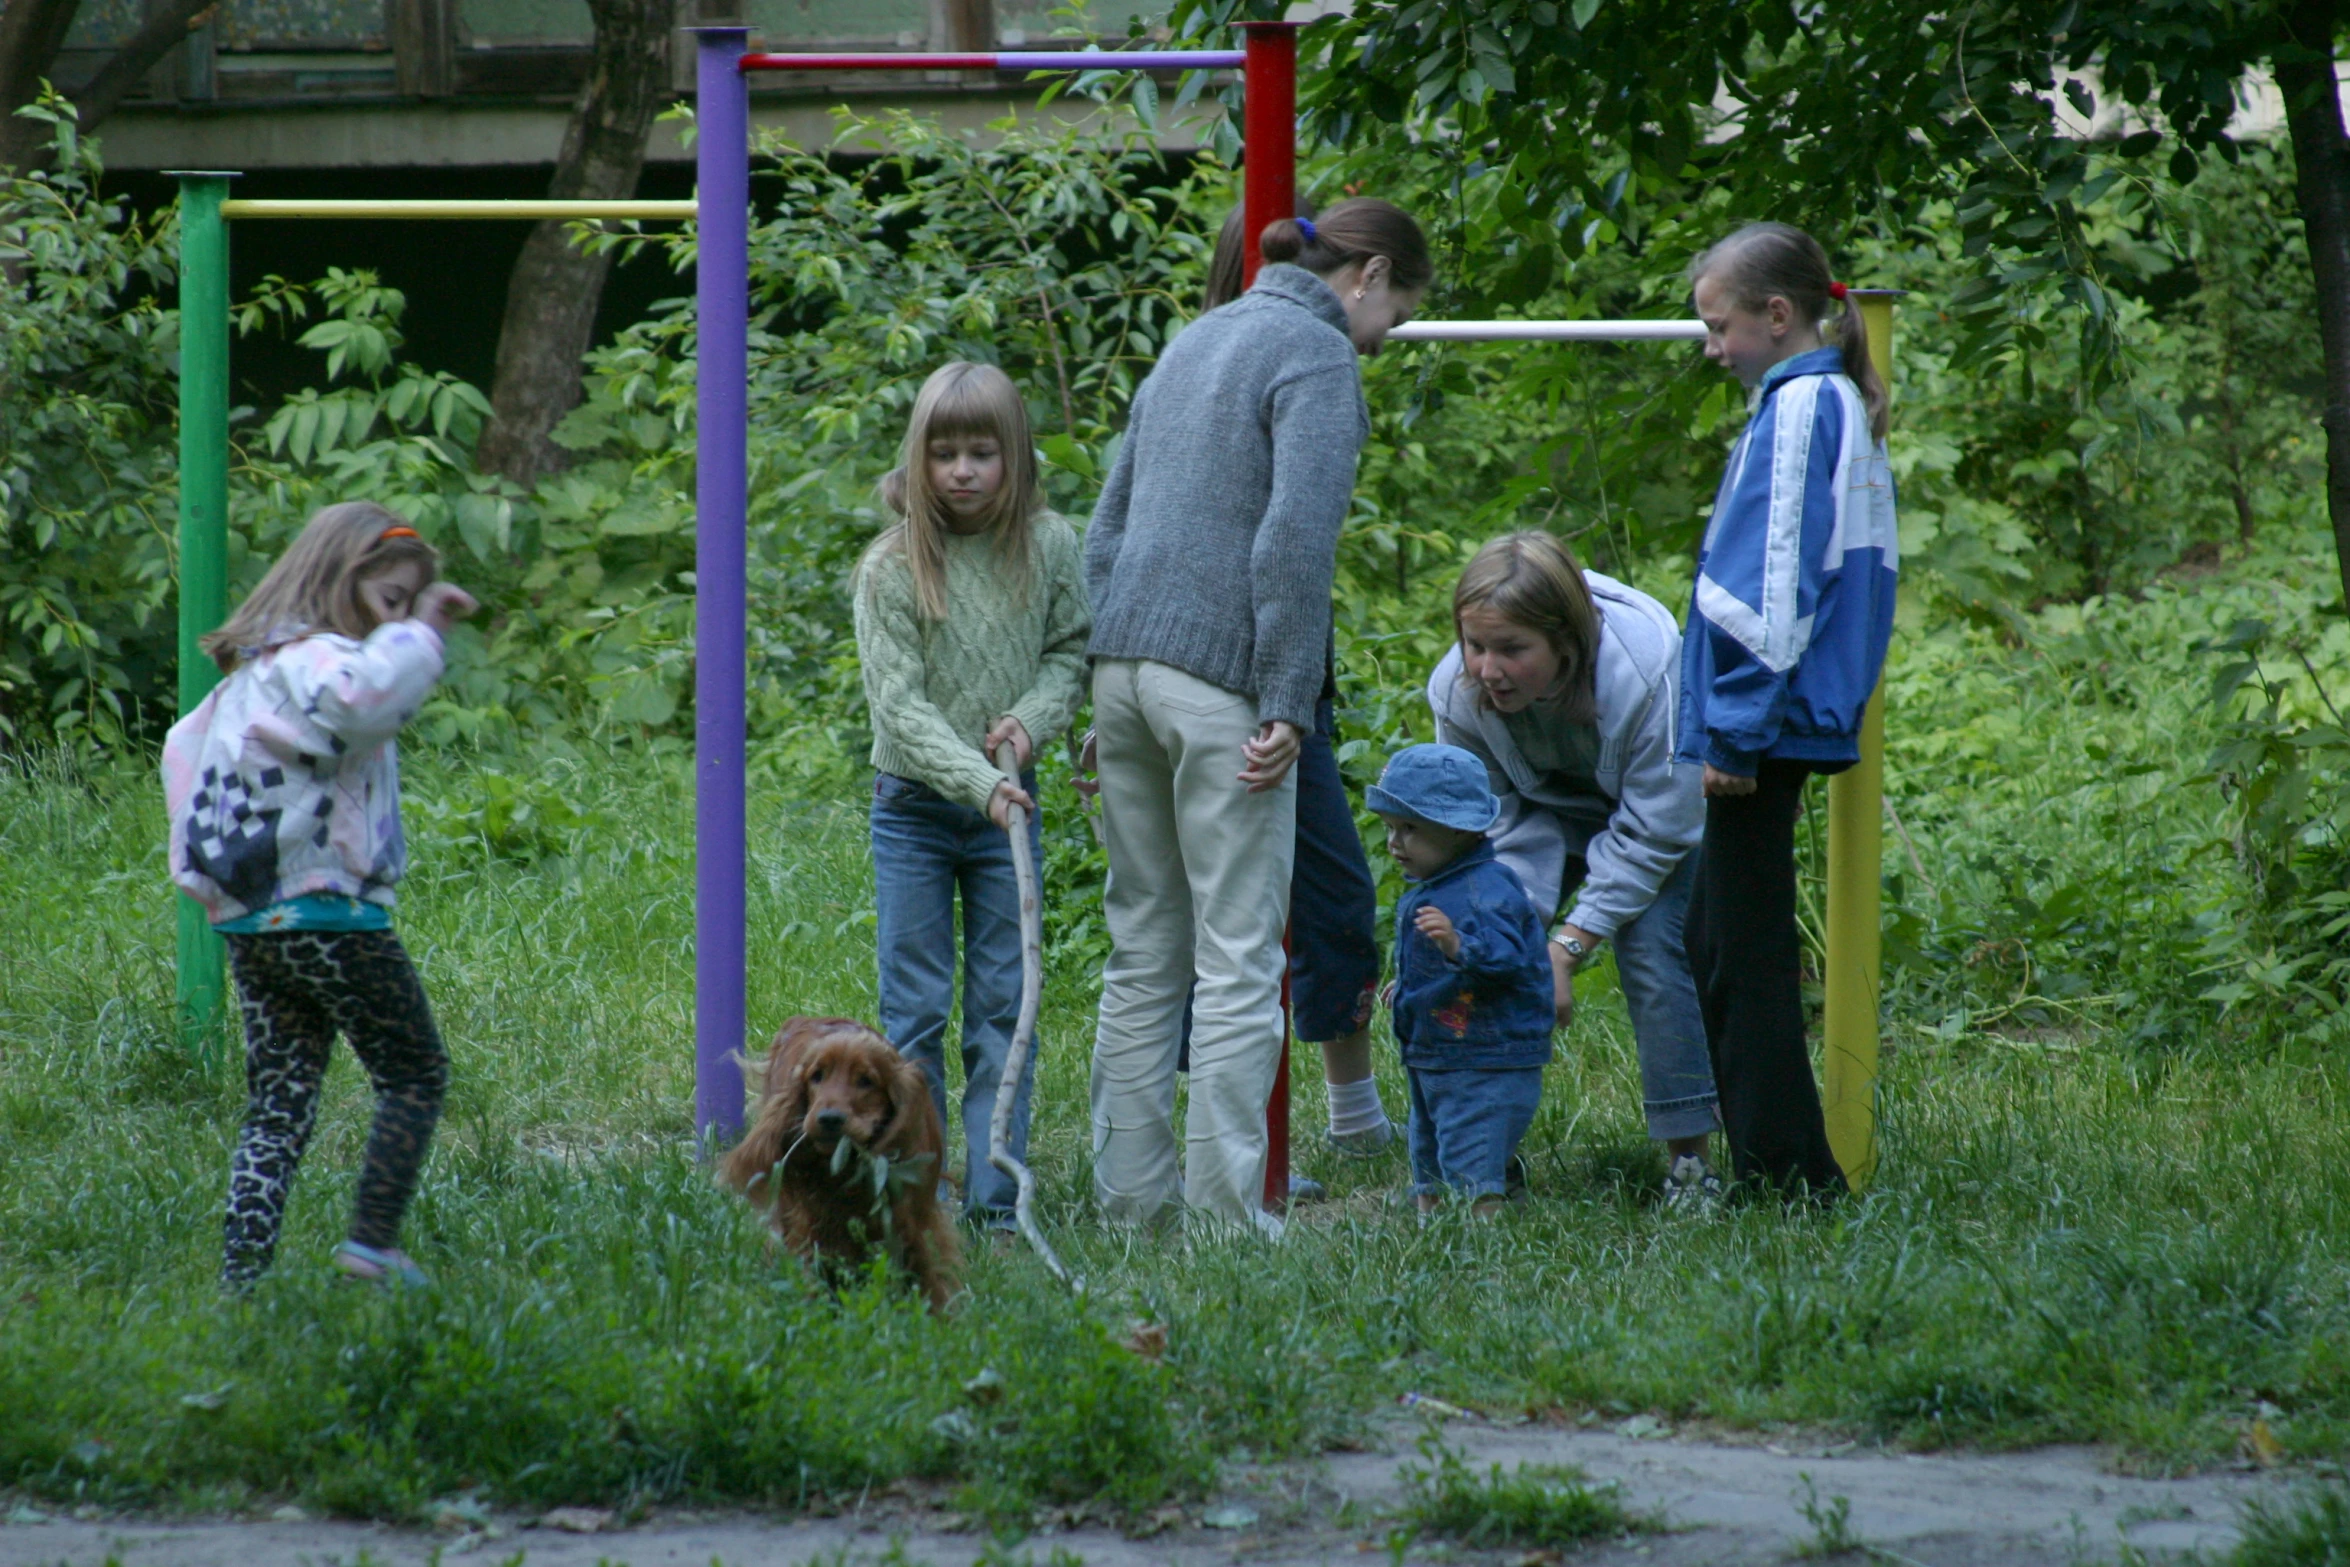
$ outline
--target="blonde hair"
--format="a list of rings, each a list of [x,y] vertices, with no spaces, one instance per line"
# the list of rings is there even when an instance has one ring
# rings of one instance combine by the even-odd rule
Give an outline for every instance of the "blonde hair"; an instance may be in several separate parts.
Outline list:
[[[1770,297],[1784,297],[1803,320],[1816,323],[1841,350],[1843,372],[1858,389],[1868,414],[1873,439],[1885,440],[1889,426],[1889,398],[1868,351],[1866,323],[1857,301],[1848,294],[1839,304],[1832,295],[1833,276],[1825,250],[1808,233],[1781,222],[1756,222],[1745,225],[1694,258],[1687,272],[1692,287],[1709,275],[1717,279],[1739,309],[1758,313],[1767,309]]]
[[[995,366],[957,360],[941,367],[926,380],[917,398],[901,451],[900,465],[879,482],[882,501],[902,519],[885,530],[865,554],[868,562],[893,553],[904,556],[921,618],[942,621],[947,614],[945,536],[952,531],[953,515],[930,485],[928,447],[936,439],[983,436],[997,441],[1004,461],[1004,483],[982,519],[982,530],[996,533],[999,558],[1025,594],[1031,572],[1033,518],[1042,506],[1041,486],[1025,402],[1009,376]]]
[[[219,628],[199,638],[199,645],[226,674],[268,649],[325,631],[363,640],[379,622],[358,595],[361,581],[404,563],[420,565],[427,585],[437,577],[438,553],[410,530],[406,518],[375,502],[359,501],[329,505],[316,513],[254,589]]]
[[[1545,700],[1570,723],[1589,723],[1597,719],[1595,681],[1602,624],[1582,571],[1566,544],[1548,533],[1529,530],[1504,535],[1483,545],[1462,573],[1453,596],[1456,639],[1461,637],[1460,619],[1465,611],[1481,607],[1544,637],[1560,660],[1556,693]],[[1482,686],[1470,678],[1464,656],[1461,674],[1463,685],[1473,685],[1480,707],[1488,702]]]

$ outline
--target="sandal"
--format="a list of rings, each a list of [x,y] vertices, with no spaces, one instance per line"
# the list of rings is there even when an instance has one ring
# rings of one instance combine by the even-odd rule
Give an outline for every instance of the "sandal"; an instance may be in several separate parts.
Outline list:
[[[405,1253],[397,1249],[377,1249],[355,1241],[344,1241],[331,1259],[335,1266],[348,1275],[361,1280],[415,1290],[427,1288],[430,1282],[428,1275]]]

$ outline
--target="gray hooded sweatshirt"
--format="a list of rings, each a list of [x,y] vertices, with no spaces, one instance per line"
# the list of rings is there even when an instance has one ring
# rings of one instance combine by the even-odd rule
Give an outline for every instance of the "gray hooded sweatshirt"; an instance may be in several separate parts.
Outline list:
[[[1089,657],[1156,661],[1256,701],[1259,722],[1284,720],[1309,730],[1327,668],[1335,553],[1369,422],[1343,306],[1322,279],[1292,264],[1267,265],[1246,295],[1195,320],[1175,338],[1136,393],[1128,429],[1088,526],[1084,567],[1095,620]]]
[[[1559,793],[1526,762],[1499,713],[1480,705],[1476,689],[1461,682],[1461,650],[1452,648],[1430,677],[1427,692],[1441,741],[1470,750],[1484,761],[1503,812],[1492,834],[1500,861],[1517,874],[1542,920],[1550,919],[1560,900],[1565,858],[1582,854],[1589,870],[1565,921],[1604,938],[1645,912],[1680,861],[1702,838],[1705,814],[1700,767],[1674,763],[1680,635],[1672,616],[1652,598],[1597,572],[1584,573],[1602,624],[1595,683],[1599,751],[1593,777],[1602,799]],[[1593,827],[1595,803],[1604,808],[1604,825]]]

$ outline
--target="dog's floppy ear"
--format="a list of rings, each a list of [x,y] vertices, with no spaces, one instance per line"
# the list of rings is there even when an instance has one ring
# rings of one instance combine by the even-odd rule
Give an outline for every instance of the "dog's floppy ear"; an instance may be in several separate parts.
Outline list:
[[[722,1185],[746,1194],[768,1176],[798,1134],[806,1113],[804,1078],[798,1068],[810,1035],[809,1019],[795,1018],[786,1023],[770,1047],[758,1079],[761,1084],[758,1104],[743,1139],[716,1163],[716,1177]],[[746,1060],[745,1067],[759,1065]]]
[[[890,1119],[876,1142],[876,1150],[898,1157],[943,1153],[944,1138],[926,1074],[919,1063],[891,1051],[885,1086],[891,1105]]]

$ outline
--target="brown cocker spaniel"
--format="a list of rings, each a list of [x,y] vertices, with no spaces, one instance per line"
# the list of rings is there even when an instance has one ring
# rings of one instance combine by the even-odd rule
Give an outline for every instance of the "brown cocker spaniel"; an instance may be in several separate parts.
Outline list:
[[[910,1275],[935,1310],[942,1310],[960,1287],[962,1256],[952,1221],[936,1199],[945,1138],[923,1071],[874,1030],[848,1019],[797,1017],[784,1024],[765,1057],[757,1109],[742,1141],[719,1160],[718,1179],[762,1209],[776,1238],[831,1278],[866,1262],[879,1248]]]

